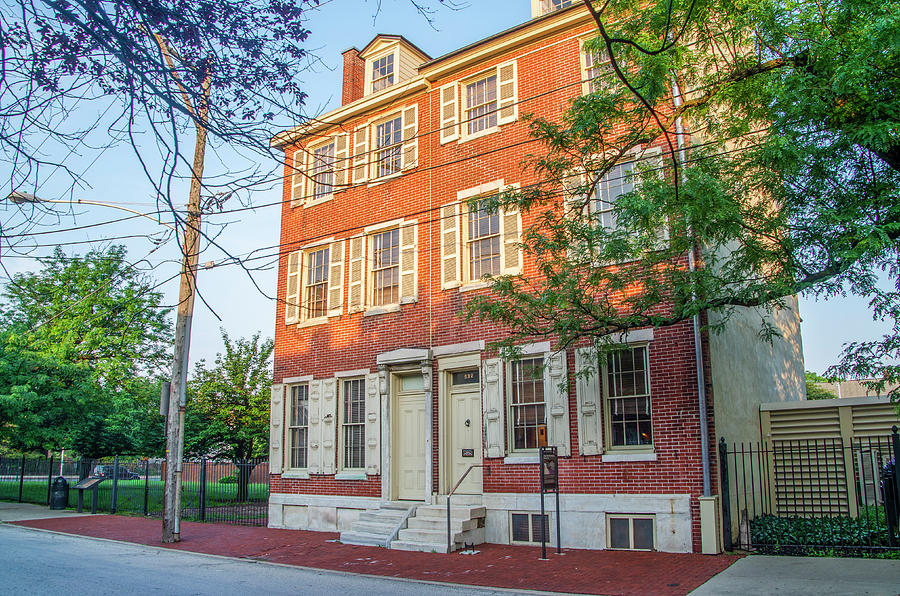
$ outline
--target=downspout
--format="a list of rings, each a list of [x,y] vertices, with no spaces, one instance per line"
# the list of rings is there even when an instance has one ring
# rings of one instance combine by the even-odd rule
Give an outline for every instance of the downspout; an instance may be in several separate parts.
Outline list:
[[[710,442],[708,423],[703,354],[701,340],[701,326],[699,312],[692,316],[695,353],[696,372],[698,388],[698,399],[702,462],[703,496],[711,496],[711,467],[709,446]],[[684,131],[682,119],[679,114],[675,122],[678,151],[678,160],[681,165],[686,163]],[[683,102],[677,78],[673,73],[672,80],[674,109],[679,109]],[[688,252],[688,266],[691,273],[695,272],[697,267],[695,254],[697,247],[693,244]],[[692,287],[692,298],[696,301],[696,292]],[[684,175],[684,170],[682,166],[682,180]]]

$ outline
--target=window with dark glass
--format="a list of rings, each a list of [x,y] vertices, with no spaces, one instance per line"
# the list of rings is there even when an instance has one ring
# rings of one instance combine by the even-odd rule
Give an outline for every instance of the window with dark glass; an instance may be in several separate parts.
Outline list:
[[[342,443],[343,450],[342,457],[342,469],[362,469],[365,465],[365,379],[354,379],[343,381],[341,421]]]
[[[646,517],[618,515],[608,517],[608,538],[609,548],[614,549],[643,550],[655,550],[654,517]]]
[[[511,446],[513,450],[525,450],[547,445],[547,430],[545,414],[545,402],[543,376],[543,357],[517,360],[510,362],[510,386],[509,399]]]
[[[614,210],[616,201],[619,197],[634,190],[634,162],[626,162],[613,166],[604,174],[595,187],[592,199],[592,212],[602,226],[613,231],[617,227],[616,215]]]
[[[497,95],[497,75],[490,76],[473,82],[466,85],[466,106],[467,134],[470,135],[497,126],[497,110],[498,106]]]
[[[500,217],[497,211],[490,213],[484,208],[480,206],[468,213],[468,239],[469,279],[473,281],[480,279],[485,276],[492,276],[500,274]]]
[[[373,250],[372,271],[373,293],[373,306],[399,303],[399,283],[400,279],[399,264],[399,228],[371,235]]]
[[[610,431],[610,446],[617,447],[652,445],[652,424],[650,390],[647,347],[643,346],[611,352],[607,357],[606,376],[607,408]]]
[[[401,171],[402,128],[401,116],[397,117],[383,122],[376,125],[375,130],[376,144],[377,176],[387,176]]]
[[[511,513],[510,528],[510,537],[512,542],[532,543],[540,543],[541,539],[541,520],[543,519],[543,528],[545,539],[550,542],[550,538],[549,516],[531,513]]]
[[[306,318],[315,318],[327,316],[328,273],[329,249],[328,247],[308,253],[307,262],[306,297]]]
[[[289,432],[290,440],[290,467],[304,469],[308,467],[308,385],[297,385],[291,387]]]
[[[321,147],[317,148],[313,150],[313,161],[311,174],[314,184],[313,200],[321,200],[329,197],[333,194],[334,174],[334,158],[335,144],[331,143]]]

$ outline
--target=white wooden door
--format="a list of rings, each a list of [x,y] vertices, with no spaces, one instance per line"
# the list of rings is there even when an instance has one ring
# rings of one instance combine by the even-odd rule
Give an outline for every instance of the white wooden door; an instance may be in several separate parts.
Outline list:
[[[450,421],[449,444],[450,482],[447,490],[451,489],[471,465],[482,463],[483,448],[482,443],[482,419],[480,385],[478,381],[478,369],[470,371],[462,371],[451,373],[450,394]],[[482,486],[483,474],[481,468],[474,468],[454,494],[481,494],[483,490]],[[467,382],[473,373],[475,382]]]
[[[425,410],[425,399],[424,392],[407,393],[399,392],[396,398],[394,414],[393,435],[391,439],[392,446],[395,498],[402,500],[413,500],[420,501],[425,498],[425,442],[426,437]]]

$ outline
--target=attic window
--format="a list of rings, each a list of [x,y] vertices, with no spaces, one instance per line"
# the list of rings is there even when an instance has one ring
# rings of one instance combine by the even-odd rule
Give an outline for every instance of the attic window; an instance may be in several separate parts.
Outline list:
[[[372,69],[371,73],[372,89],[373,93],[381,90],[393,84],[394,82],[394,54],[390,53],[378,59],[372,61]]]
[[[573,4],[574,0],[541,0],[542,9],[541,14],[545,14],[568,7]]]

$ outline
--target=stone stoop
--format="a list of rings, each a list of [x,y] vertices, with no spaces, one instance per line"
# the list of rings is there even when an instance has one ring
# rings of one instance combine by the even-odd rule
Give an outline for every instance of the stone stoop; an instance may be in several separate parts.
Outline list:
[[[341,533],[339,542],[346,544],[389,547],[391,540],[395,538],[397,531],[406,527],[407,518],[412,514],[410,510],[419,506],[415,503],[397,502],[385,502],[380,504],[378,508],[367,510],[361,513],[357,521],[353,523],[350,529]]]
[[[390,548],[395,550],[447,553],[447,510],[445,505],[420,506],[415,512],[415,516],[409,518],[406,529],[400,530],[398,538],[390,543]],[[465,543],[480,544],[485,542],[485,524],[486,508],[478,504],[458,505],[452,500],[450,525],[452,540],[450,551],[462,548]]]

